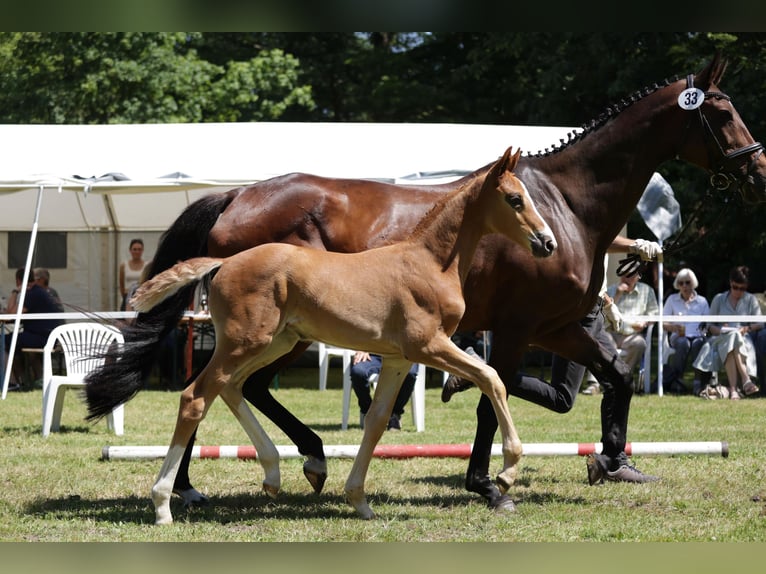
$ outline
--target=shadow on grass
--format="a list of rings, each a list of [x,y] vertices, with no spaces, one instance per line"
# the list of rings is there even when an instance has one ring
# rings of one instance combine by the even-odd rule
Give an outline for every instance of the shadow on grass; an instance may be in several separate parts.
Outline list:
[[[358,519],[357,515],[343,495],[325,494],[321,495],[281,493],[277,499],[273,500],[262,494],[238,494],[211,497],[209,505],[185,509],[180,498],[174,496],[170,503],[175,522],[196,523],[215,523],[224,524],[267,519],[304,521],[308,519]],[[123,498],[101,499],[90,499],[77,496],[69,496],[65,498],[38,500],[27,506],[26,513],[34,517],[52,518],[58,520],[91,520],[95,522],[149,524],[154,524],[154,509],[149,497],[130,496]],[[367,496],[372,509],[379,509],[384,506],[448,508],[478,505],[486,508],[484,500],[474,494],[464,491],[457,494],[452,490],[448,495],[421,497],[394,496],[381,491]],[[517,503],[547,504],[554,502],[582,502],[578,500],[563,501],[554,495],[540,494],[513,501]],[[402,519],[417,518],[405,512],[397,515]],[[460,477],[454,476],[449,478],[451,486]]]

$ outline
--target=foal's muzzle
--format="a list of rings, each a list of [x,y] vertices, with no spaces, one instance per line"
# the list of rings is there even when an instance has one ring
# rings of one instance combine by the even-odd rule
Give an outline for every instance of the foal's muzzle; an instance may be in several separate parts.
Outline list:
[[[531,240],[531,246],[532,252],[535,257],[545,258],[551,256],[557,248],[557,244],[555,238],[550,233],[542,232],[537,232]]]

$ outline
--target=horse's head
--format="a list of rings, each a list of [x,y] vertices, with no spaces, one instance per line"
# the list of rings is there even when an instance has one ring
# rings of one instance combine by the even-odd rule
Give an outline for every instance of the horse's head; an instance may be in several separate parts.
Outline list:
[[[493,231],[504,234],[529,251],[536,257],[548,257],[556,250],[557,243],[550,227],[538,211],[525,185],[513,173],[521,153],[520,149],[513,153],[510,146],[499,161],[490,169],[482,186],[482,195],[491,195],[493,199],[492,205],[485,207],[488,222]],[[495,193],[487,194],[492,189]]]
[[[720,91],[718,86],[727,65],[719,53],[699,74],[687,76],[677,103],[688,115],[686,136],[678,155],[711,171],[710,183],[712,187],[719,190],[735,189],[739,191],[746,202],[753,203],[766,201],[766,158],[763,145],[755,141],[728,96]]]

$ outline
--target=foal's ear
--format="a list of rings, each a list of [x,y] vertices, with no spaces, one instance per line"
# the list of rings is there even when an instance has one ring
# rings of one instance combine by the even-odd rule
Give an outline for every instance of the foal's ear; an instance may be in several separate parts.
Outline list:
[[[520,148],[512,155],[512,146],[505,151],[500,163],[503,171],[508,171],[513,172],[518,162],[521,152]]]

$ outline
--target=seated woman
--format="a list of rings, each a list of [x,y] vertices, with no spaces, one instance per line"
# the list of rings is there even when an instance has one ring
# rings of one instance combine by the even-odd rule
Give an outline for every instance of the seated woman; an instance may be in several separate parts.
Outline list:
[[[700,350],[705,340],[705,334],[699,322],[678,323],[668,322],[663,324],[663,329],[669,333],[669,345],[674,351],[668,359],[667,368],[664,372],[663,381],[663,388],[671,392],[675,389],[684,391],[683,377],[689,360],[693,362]],[[698,281],[695,272],[688,268],[683,268],[678,271],[672,286],[679,291],[670,295],[666,300],[663,310],[664,316],[709,315],[709,304],[705,297],[697,293]],[[695,373],[693,388],[695,395],[701,390],[699,376]]]
[[[710,323],[707,330],[712,336],[705,342],[693,364],[694,368],[707,373],[715,372],[725,368],[728,381],[729,397],[733,400],[740,399],[740,390],[747,395],[756,394],[760,389],[752,382],[751,377],[757,377],[756,354],[751,338],[746,334],[756,332],[764,327],[763,323],[728,322],[726,323]],[[714,296],[710,308],[710,315],[761,315],[760,307],[755,296],[747,291],[749,283],[749,268],[745,266],[737,266],[730,271],[729,278],[730,289]]]

